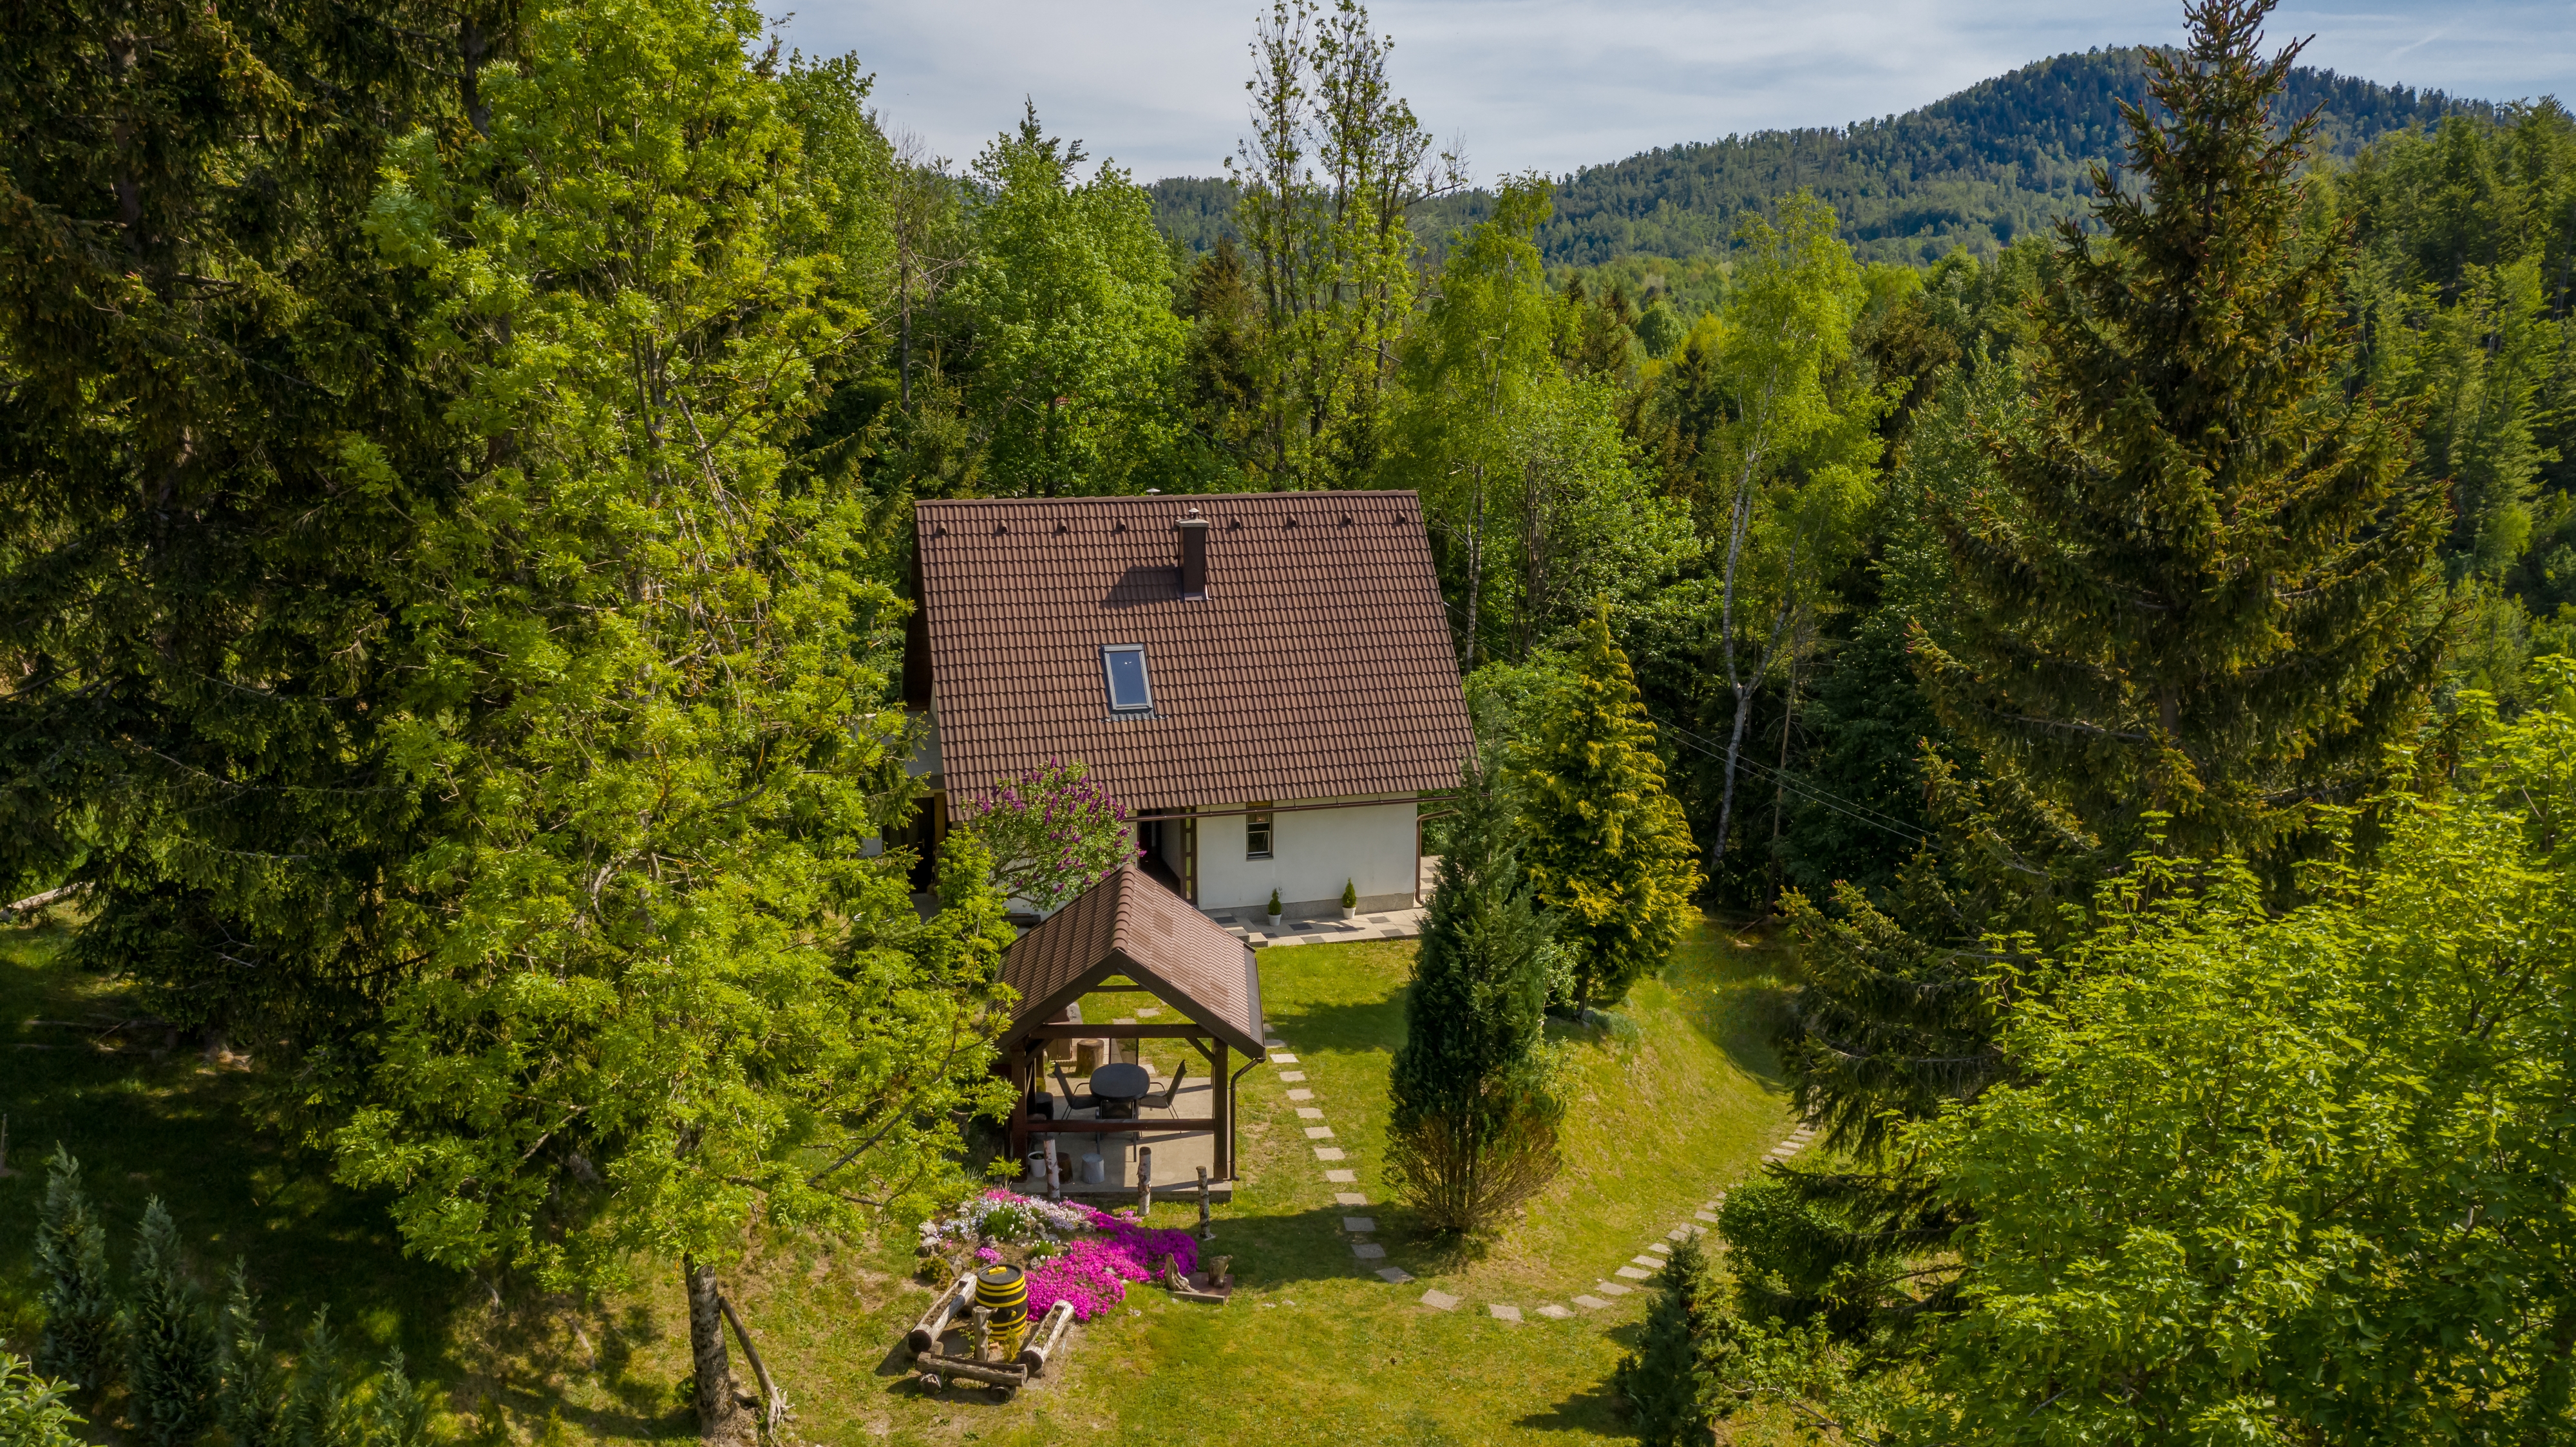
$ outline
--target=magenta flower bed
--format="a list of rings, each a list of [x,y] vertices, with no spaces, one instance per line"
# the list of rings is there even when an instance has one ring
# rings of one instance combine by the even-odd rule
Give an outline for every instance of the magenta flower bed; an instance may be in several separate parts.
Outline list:
[[[1062,1255],[1029,1267],[1026,1273],[1028,1310],[1033,1320],[1044,1315],[1058,1300],[1071,1302],[1076,1320],[1088,1321],[1124,1299],[1126,1282],[1150,1278],[1166,1255],[1174,1256],[1184,1276],[1196,1269],[1196,1242],[1185,1230],[1145,1228],[1128,1219],[1089,1210],[1087,1226],[1101,1234],[1069,1241]]]

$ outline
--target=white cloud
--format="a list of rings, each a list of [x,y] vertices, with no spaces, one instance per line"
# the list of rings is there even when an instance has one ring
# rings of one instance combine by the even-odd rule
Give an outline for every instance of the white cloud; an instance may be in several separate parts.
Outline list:
[[[1913,108],[2037,58],[2093,46],[2180,39],[2180,7],[2169,0],[2072,6],[2036,0],[1733,0],[1691,5],[1667,0],[1382,0],[1372,8],[1378,27],[1395,37],[1394,78],[1437,136],[1462,136],[1480,176],[1530,168],[1556,173],[1665,145],[1775,127],[1836,125]],[[854,51],[879,77],[876,101],[892,122],[919,131],[937,152],[965,161],[1033,99],[1051,131],[1084,139],[1095,157],[1113,157],[1142,177],[1215,174],[1241,132],[1254,9],[1160,0],[1102,0],[1080,5],[1014,0],[810,0],[783,29],[788,42],[815,54]],[[2272,17],[2274,41],[2314,34],[2307,62],[2379,80],[2495,100],[2560,90],[2576,59],[2576,9],[2528,0],[2406,0],[2363,10],[2294,4]]]

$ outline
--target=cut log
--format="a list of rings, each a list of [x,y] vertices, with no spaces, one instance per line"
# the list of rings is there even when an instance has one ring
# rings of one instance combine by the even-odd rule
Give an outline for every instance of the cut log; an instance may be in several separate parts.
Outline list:
[[[964,1301],[971,1299],[974,1277],[969,1273],[960,1277],[951,1288],[938,1299],[908,1333],[907,1344],[914,1352],[934,1351],[952,1316]]]
[[[1031,1334],[1017,1361],[1031,1377],[1041,1376],[1074,1320],[1074,1309],[1071,1302],[1060,1300],[1054,1304]]]
[[[1026,1384],[1028,1374],[1026,1368],[975,1362],[934,1352],[923,1352],[916,1355],[916,1365],[926,1374],[935,1374],[941,1377],[974,1381],[993,1386],[1016,1389]]]

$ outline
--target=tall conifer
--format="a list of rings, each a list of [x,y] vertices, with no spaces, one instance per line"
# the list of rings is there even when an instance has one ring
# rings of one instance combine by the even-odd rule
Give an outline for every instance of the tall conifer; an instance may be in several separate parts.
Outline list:
[[[159,1447],[180,1447],[196,1439],[212,1419],[220,1374],[218,1339],[201,1290],[185,1275],[176,1226],[158,1196],[149,1200],[133,1260],[133,1286],[125,1320],[132,1418]]]
[[[1559,1170],[1559,1104],[1548,1092],[1541,1055],[1548,923],[1533,907],[1530,890],[1511,845],[1512,809],[1473,764],[1466,772],[1459,813],[1439,867],[1406,1009],[1406,1038],[1391,1064],[1388,1168],[1400,1192],[1436,1230],[1473,1231],[1488,1227],[1545,1185]]]
[[[116,1304],[109,1276],[105,1231],[85,1196],[79,1163],[59,1144],[48,1164],[46,1190],[39,1212],[36,1257],[43,1322],[34,1359],[36,1372],[68,1383],[77,1390],[98,1391],[113,1377],[116,1361]]]
[[[2446,523],[2437,486],[2408,478],[2405,435],[2367,391],[2347,397],[2339,375],[2352,347],[2341,309],[2339,248],[2297,235],[2302,189],[2295,179],[2317,120],[2302,116],[2276,131],[2272,105],[2301,46],[2261,57],[2259,25],[2273,0],[2202,0],[2188,9],[2189,45],[2148,55],[2156,114],[2127,105],[2131,191],[2097,168],[2099,240],[2063,222],[2065,283],[2044,302],[2037,342],[2034,426],[1989,434],[1997,486],[1925,501],[1948,544],[1957,586],[1947,626],[1916,641],[1938,710],[1989,767],[2067,810],[2122,858],[2151,810],[2170,816],[2170,848],[2266,850],[2297,826],[2303,804],[2355,798],[2380,766],[2382,747],[2418,720],[2438,651],[2425,632],[2428,566]]]
[[[1514,784],[1523,801],[1527,865],[1538,903],[1558,917],[1558,936],[1573,952],[1576,977],[1572,1004],[1578,1013],[1596,999],[1617,1003],[1638,978],[1659,969],[1678,939],[1700,877],[1687,820],[1664,787],[1665,773],[1628,659],[1610,638],[1605,604],[1580,627],[1582,649],[1572,682],[1548,704],[1537,738],[1513,761]]]

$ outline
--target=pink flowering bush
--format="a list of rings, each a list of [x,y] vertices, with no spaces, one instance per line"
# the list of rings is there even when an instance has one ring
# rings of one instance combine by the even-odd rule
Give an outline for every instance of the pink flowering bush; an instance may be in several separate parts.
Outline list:
[[[1041,1316],[1060,1300],[1072,1303],[1075,1319],[1086,1322],[1124,1299],[1127,1282],[1152,1278],[1166,1255],[1177,1257],[1178,1268],[1185,1276],[1197,1266],[1196,1242],[1185,1230],[1144,1228],[1134,1221],[1087,1209],[1089,1229],[1099,1234],[1080,1237],[1068,1244],[1061,1255],[1027,1268],[1028,1309],[1033,1319]]]
[[[975,832],[992,858],[993,883],[1007,895],[1051,912],[1138,853],[1127,843],[1125,809],[1104,789],[1088,780],[1085,764],[1055,759],[977,793],[966,803],[960,827]]]

